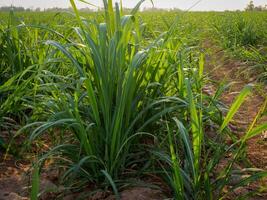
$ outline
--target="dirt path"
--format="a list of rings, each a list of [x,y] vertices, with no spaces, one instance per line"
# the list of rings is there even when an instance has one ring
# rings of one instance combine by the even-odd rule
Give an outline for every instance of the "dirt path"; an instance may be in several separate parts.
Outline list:
[[[5,150],[0,148],[0,200],[30,200],[31,183],[32,167],[34,157],[33,153],[26,157],[23,153],[23,158],[19,159],[14,156],[5,154]],[[59,199],[68,200],[84,199],[89,200],[114,200],[116,199],[112,192],[107,192],[101,191],[97,192],[90,197],[83,197],[87,192],[89,195],[92,191],[92,187],[85,188],[84,191],[78,192],[74,192],[70,190],[64,188],[64,186],[59,184],[58,178],[60,177],[60,169],[52,169],[49,165],[45,165],[42,170],[40,178],[40,190],[41,196],[37,199],[44,200],[49,200],[58,199],[57,195],[61,194],[62,197]],[[154,176],[151,176],[144,180],[143,179],[144,183],[157,185],[159,189],[154,189],[146,187],[135,187],[127,188],[121,192],[121,200],[159,200],[166,199],[164,192],[170,192],[166,185],[161,179]],[[1,135],[7,135],[2,132]]]
[[[0,200],[29,200],[31,185],[32,165],[35,159],[33,153],[24,153],[22,157],[22,155],[16,155],[18,152],[14,154],[7,154],[5,149],[0,148]],[[49,175],[45,170],[41,175],[40,186],[40,191],[43,192],[40,199],[46,200],[51,198],[46,198],[48,194],[47,190],[57,189],[57,186],[53,183],[54,179],[57,175],[53,171],[49,171]],[[6,131],[2,131],[1,134],[7,144],[10,140],[9,135]],[[16,141],[16,145],[20,144],[24,138],[20,138]],[[17,147],[14,146],[10,146],[10,150]]]
[[[9,156],[4,160],[5,155],[4,154],[0,152],[0,200],[22,200],[27,199],[26,197],[28,192],[28,188],[26,187],[28,184],[27,172],[30,166],[31,165],[25,164],[23,163],[11,156]]]
[[[209,42],[204,42],[204,48],[208,51],[208,55],[206,59],[207,64],[206,69],[207,73],[209,73],[209,77],[213,80],[220,82],[231,83],[230,89],[223,94],[222,101],[229,107],[233,102],[238,93],[242,90],[245,85],[250,84],[254,84],[254,78],[241,73],[245,68],[249,67],[246,63],[227,57],[223,51]],[[243,135],[249,126],[253,121],[264,102],[267,98],[267,88],[262,86],[259,88],[255,87],[252,93],[246,100],[235,117],[234,120],[234,124],[235,134],[239,137]],[[251,139],[247,143],[247,155],[251,166],[262,169],[267,170],[267,149],[266,132],[259,136]],[[258,123],[267,122],[267,114],[259,119]],[[254,197],[253,199],[267,199],[267,190],[262,196],[258,197]],[[267,185],[267,181],[264,181],[263,185]],[[253,188],[247,188],[249,190]]]

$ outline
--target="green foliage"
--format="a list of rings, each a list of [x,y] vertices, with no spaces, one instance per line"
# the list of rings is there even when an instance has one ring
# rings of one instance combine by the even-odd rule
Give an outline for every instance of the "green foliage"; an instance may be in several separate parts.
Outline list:
[[[254,21],[240,14],[233,14],[231,15],[217,20],[219,21],[215,23],[215,28],[220,36],[224,46],[227,48],[236,48],[244,46],[246,47],[250,46],[254,46],[260,43],[261,38],[262,39],[261,35],[262,31],[259,28],[255,23]]]
[[[146,46],[142,46],[142,32],[138,18],[134,15],[140,5],[134,8],[131,15],[122,16],[117,4],[114,12],[109,2],[104,1],[105,9],[105,21],[100,23],[82,18],[77,11],[75,3],[71,0],[79,27],[72,27],[76,40],[65,43],[48,40],[46,44],[55,47],[55,51],[47,56],[47,60],[53,60],[59,57],[68,59],[62,63],[73,72],[71,81],[61,80],[60,75],[52,71],[42,70],[38,76],[40,80],[36,94],[46,100],[46,102],[41,101],[40,109],[36,99],[37,113],[33,116],[38,116],[41,109],[42,115],[45,121],[30,123],[18,132],[32,129],[28,142],[31,142],[46,132],[57,127],[69,132],[76,145],[58,150],[68,153],[60,155],[67,158],[70,163],[70,169],[81,171],[77,176],[81,182],[85,180],[95,182],[102,185],[111,184],[115,192],[114,183],[118,181],[130,162],[134,163],[139,161],[131,152],[138,152],[138,140],[143,135],[153,135],[143,132],[146,127],[160,117],[154,107],[164,103],[160,99],[165,91],[160,92],[161,88],[165,83],[168,71],[166,57],[171,56],[171,51],[165,50],[168,41],[164,34]],[[75,174],[72,170],[66,173],[65,178],[69,178]],[[54,85],[46,87],[52,80]],[[166,113],[170,108],[166,109],[160,112]]]
[[[226,48],[236,53],[242,48],[242,54],[259,62],[263,66],[266,60],[259,51],[259,46],[263,43],[260,39],[267,34],[259,29],[259,25],[248,19],[253,15],[226,13],[193,13],[153,11],[137,13],[142,1],[130,12],[122,10],[122,3],[113,5],[113,0],[103,0],[105,10],[89,14],[79,12],[74,0],[70,0],[74,13],[34,13],[0,14],[5,19],[0,28],[0,112],[0,129],[14,128],[14,122],[8,119],[13,119],[22,125],[16,136],[23,134],[27,136],[24,144],[29,146],[35,142],[52,136],[52,145],[50,150],[41,155],[39,162],[34,165],[31,195],[32,199],[38,199],[40,173],[44,160],[54,158],[56,167],[61,167],[64,173],[60,181],[73,190],[81,190],[89,184],[94,184],[97,188],[113,190],[117,200],[121,189],[130,185],[129,178],[141,179],[144,174],[152,173],[161,176],[171,188],[173,199],[217,199],[224,198],[223,188],[229,184],[230,177],[234,174],[233,163],[237,162],[244,149],[246,141],[267,129],[266,124],[255,126],[254,122],[245,136],[239,139],[231,146],[227,146],[224,141],[230,132],[227,126],[253,88],[249,85],[242,90],[224,118],[222,113],[225,109],[220,100],[223,90],[223,86],[212,96],[202,93],[204,85],[209,81],[204,74],[205,56],[199,47],[208,30],[212,29],[210,21],[215,21],[216,35]],[[241,180],[232,189],[267,176],[264,171],[244,169],[250,172],[250,176]],[[230,153],[234,157],[222,172],[214,175],[214,171],[224,157]],[[206,135],[209,130],[215,132],[215,139]],[[257,17],[260,24],[264,24],[262,15]]]
[[[40,185],[39,180],[40,182],[39,171],[39,167],[37,163],[34,167],[33,171],[32,184],[31,190],[31,194],[30,196],[31,200],[38,200],[39,189]]]
[[[267,31],[264,27],[267,25],[266,20],[267,16],[265,12],[261,13],[254,12],[256,13],[231,13],[223,14],[220,18],[216,18],[214,23],[214,28],[216,32],[215,38],[222,47],[230,51],[231,55],[248,63],[250,67],[244,71],[249,71],[251,75],[256,75],[258,80],[266,84],[267,79],[266,72],[266,61],[267,56],[266,51]]]

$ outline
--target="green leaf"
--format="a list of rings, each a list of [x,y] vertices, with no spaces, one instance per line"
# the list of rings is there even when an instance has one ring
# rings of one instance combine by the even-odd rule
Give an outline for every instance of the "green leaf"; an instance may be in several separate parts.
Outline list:
[[[248,132],[246,136],[245,135],[246,140],[256,136],[263,133],[263,132],[267,130],[267,123],[263,123],[265,124],[262,124],[254,128],[250,131]]]
[[[194,164],[197,175],[200,167],[199,165],[201,153],[201,149],[203,134],[202,128],[200,122],[201,118],[198,116],[198,112],[196,106],[191,87],[190,82],[187,78],[186,80],[187,92],[187,96],[189,103],[189,107],[191,122],[191,127],[193,142],[194,160]]]
[[[4,148],[5,150],[6,146],[6,145],[2,137],[0,137],[0,147]]]
[[[33,171],[32,184],[31,192],[30,196],[31,200],[38,200],[39,189],[40,185],[39,180],[40,180],[39,173],[39,168],[38,164],[35,164],[34,167]]]
[[[49,45],[55,46],[57,48],[68,58],[70,59],[76,68],[81,77],[85,77],[84,74],[83,69],[82,69],[77,61],[67,49],[63,46],[57,42],[55,41],[48,40],[47,42],[46,40],[46,44]]]
[[[79,1],[94,7],[99,7],[94,4],[87,2],[89,1],[83,0],[79,0]]]
[[[252,90],[252,86],[250,85],[246,85],[248,86],[245,86],[236,99],[230,108],[227,115],[226,116],[221,126],[219,131],[222,132],[226,127],[232,119],[233,117],[236,113],[242,104],[245,100],[246,97],[250,94]]]
[[[116,186],[112,178],[106,170],[101,170],[101,171],[105,176],[108,180],[111,185],[115,195],[116,196],[116,200],[120,200],[120,197]]]

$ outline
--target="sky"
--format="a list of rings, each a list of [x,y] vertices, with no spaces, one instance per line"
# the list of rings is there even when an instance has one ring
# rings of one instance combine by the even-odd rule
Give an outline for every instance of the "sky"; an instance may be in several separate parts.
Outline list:
[[[228,10],[235,10],[239,9],[241,10],[245,8],[249,1],[250,0],[203,0],[190,10],[200,10],[198,11],[213,10],[219,11]],[[0,6],[9,6],[12,4],[15,6],[22,6],[26,8],[35,8],[39,7],[43,9],[43,8],[58,7],[66,8],[70,6],[69,0],[0,0]],[[174,8],[187,9],[194,5],[199,0],[153,0],[155,7],[160,8]],[[123,0],[123,6],[131,8],[140,0]],[[254,5],[263,5],[267,4],[267,0],[254,0]],[[102,6],[102,0],[86,0],[89,2],[94,4],[98,6]],[[78,3],[78,0],[76,0],[78,7],[82,8],[83,7],[87,7],[89,6],[83,3]],[[151,7],[151,2],[148,0],[143,4],[143,7]]]

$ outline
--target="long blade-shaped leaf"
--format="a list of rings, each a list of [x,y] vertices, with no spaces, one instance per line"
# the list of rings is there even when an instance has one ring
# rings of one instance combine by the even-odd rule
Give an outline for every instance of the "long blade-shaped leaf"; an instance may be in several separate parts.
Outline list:
[[[242,104],[245,100],[246,97],[251,93],[252,89],[253,88],[249,85],[248,85],[246,86],[245,86],[243,90],[240,93],[230,108],[227,115],[226,116],[220,128],[220,132],[222,132],[226,127],[232,119],[233,117],[236,113]]]

